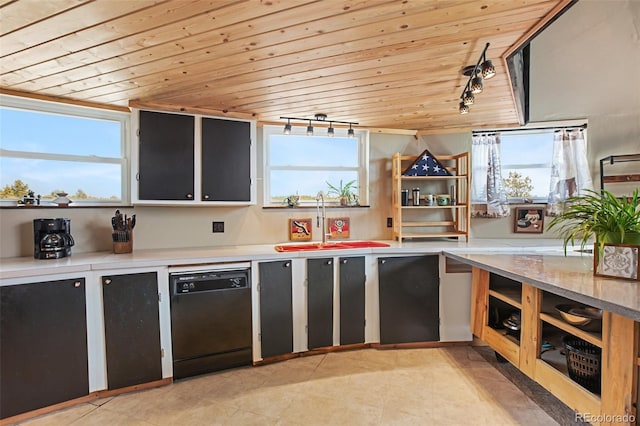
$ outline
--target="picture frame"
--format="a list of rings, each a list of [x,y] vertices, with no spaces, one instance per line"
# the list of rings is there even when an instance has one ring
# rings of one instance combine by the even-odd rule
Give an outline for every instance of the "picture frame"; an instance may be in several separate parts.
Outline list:
[[[289,221],[289,241],[312,241],[312,233],[313,227],[312,222],[312,218],[290,218]]]
[[[636,245],[618,244],[612,244],[604,243],[602,250],[602,254],[597,246],[594,247],[594,275],[598,276],[618,278],[640,281],[640,246]]]
[[[544,208],[532,207],[516,207],[514,218],[514,233],[542,233],[544,226]]]
[[[330,235],[329,238],[332,239],[346,239],[350,238],[350,219],[347,217],[342,217],[338,218],[328,218],[328,225]]]

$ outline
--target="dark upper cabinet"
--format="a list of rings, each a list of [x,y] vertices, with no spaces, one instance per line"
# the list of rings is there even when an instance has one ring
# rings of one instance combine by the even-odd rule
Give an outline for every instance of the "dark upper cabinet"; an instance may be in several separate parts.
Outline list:
[[[249,122],[235,121],[222,119],[202,118],[202,201],[251,201],[251,169],[250,165],[251,149],[251,131]]]
[[[378,258],[379,296],[380,324],[380,340],[382,344],[418,342],[439,340],[439,259],[437,254],[436,255]]]
[[[281,355],[293,353],[293,322],[292,289],[292,269],[290,260],[283,261],[263,262],[259,263],[259,284],[261,329],[260,333],[261,339],[261,350],[262,358],[266,358]]]
[[[132,188],[133,201],[143,204],[210,204],[214,203],[244,205],[255,203],[255,190],[253,185],[255,178],[255,143],[255,122],[237,119],[225,119],[186,114],[179,114],[140,110],[138,115],[137,150],[138,155],[136,179]]]
[[[144,273],[102,276],[104,314],[108,389],[117,389],[162,379],[161,353],[159,315],[159,302],[157,276],[155,272]]]
[[[333,274],[334,267],[332,258],[307,259],[308,305],[308,349],[333,346],[333,287],[334,285]]]
[[[0,418],[9,417],[84,396],[89,394],[85,278],[54,281],[5,286],[0,287]]]
[[[140,111],[139,120],[139,161],[138,184],[138,198],[142,200],[194,200],[194,116],[146,111]]]
[[[357,257],[340,257],[339,262],[340,304],[340,345],[364,343],[365,339],[365,283],[366,279],[365,270],[365,256],[359,256]]]

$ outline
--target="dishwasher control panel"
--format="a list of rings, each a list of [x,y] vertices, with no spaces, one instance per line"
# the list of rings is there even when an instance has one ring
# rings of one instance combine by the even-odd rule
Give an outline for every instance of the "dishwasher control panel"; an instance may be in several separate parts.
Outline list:
[[[249,287],[249,269],[244,270],[220,271],[183,273],[179,274],[170,274],[170,281],[173,294],[184,294],[208,291],[229,290],[247,288]]]

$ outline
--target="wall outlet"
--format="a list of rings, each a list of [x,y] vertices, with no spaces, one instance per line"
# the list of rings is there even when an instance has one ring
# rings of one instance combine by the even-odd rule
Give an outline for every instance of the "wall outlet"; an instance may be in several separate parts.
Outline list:
[[[387,220],[387,227],[389,228],[393,227],[393,222],[391,217],[388,217]]]
[[[218,222],[214,221],[213,223],[212,221],[212,232],[215,233],[223,233],[224,231],[224,222]]]

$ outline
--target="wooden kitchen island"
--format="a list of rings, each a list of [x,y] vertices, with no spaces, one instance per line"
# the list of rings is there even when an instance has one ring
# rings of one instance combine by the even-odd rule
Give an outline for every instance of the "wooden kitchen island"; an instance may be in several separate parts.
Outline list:
[[[576,412],[576,417],[594,424],[636,424],[639,355],[640,283],[636,281],[599,277],[592,275],[593,258],[587,255],[566,257],[559,253],[547,254],[459,254],[447,252],[445,256],[472,266],[471,321],[472,333],[495,350],[498,357],[507,360],[556,396]],[[601,359],[592,366],[600,371],[600,380],[590,380],[580,384],[569,377],[563,338],[582,341],[601,349]],[[574,326],[563,320],[556,308],[560,304],[575,304],[602,309],[602,321],[595,321],[583,326]],[[520,330],[514,332],[502,326],[503,320],[511,315],[520,316]]]

